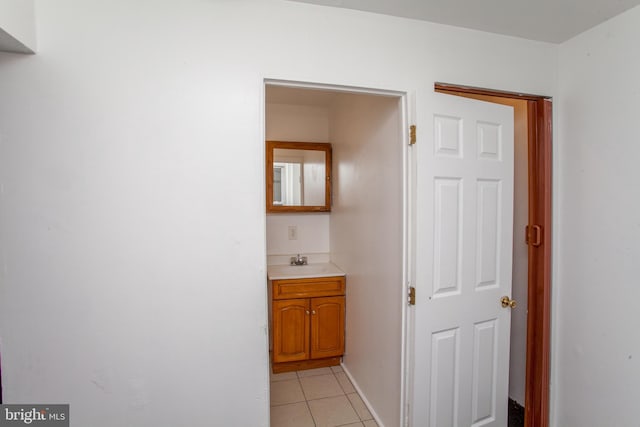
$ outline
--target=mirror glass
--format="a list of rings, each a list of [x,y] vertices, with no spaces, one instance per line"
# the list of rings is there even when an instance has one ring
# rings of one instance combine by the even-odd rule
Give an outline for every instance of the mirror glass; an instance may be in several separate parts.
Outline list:
[[[267,141],[267,162],[266,166],[267,174],[267,212],[311,212],[330,211],[330,183],[331,161],[331,144],[324,143],[285,142]]]

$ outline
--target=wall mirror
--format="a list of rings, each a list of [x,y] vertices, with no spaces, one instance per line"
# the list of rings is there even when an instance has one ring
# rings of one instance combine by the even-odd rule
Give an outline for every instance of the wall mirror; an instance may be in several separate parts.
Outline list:
[[[283,212],[327,212],[331,210],[331,143],[324,143],[266,141],[266,209],[268,213]]]

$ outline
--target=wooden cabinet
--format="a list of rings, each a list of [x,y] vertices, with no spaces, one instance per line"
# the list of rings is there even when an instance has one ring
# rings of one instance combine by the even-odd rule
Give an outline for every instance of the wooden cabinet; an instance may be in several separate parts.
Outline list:
[[[274,343],[273,352],[273,362],[286,362],[310,359],[309,341],[310,333],[309,313],[310,313],[309,299],[292,299],[288,300],[273,300],[273,339]]]
[[[333,296],[335,297],[313,298],[310,299],[311,314],[311,332],[310,359],[319,359],[329,357],[341,356],[344,352],[344,342],[345,296]]]
[[[273,280],[272,288],[273,372],[279,372],[328,366],[338,365],[344,350],[345,310],[345,278],[341,276],[324,278]]]

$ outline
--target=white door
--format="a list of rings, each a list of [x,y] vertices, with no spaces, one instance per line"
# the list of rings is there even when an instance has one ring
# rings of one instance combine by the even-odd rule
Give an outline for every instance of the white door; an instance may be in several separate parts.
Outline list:
[[[507,427],[510,309],[501,307],[501,297],[511,295],[513,214],[513,108],[444,94],[432,93],[419,100],[417,113],[421,119],[417,143],[414,147],[416,160],[415,271],[416,303],[413,314],[413,383],[410,414],[413,427],[465,427],[474,426]]]

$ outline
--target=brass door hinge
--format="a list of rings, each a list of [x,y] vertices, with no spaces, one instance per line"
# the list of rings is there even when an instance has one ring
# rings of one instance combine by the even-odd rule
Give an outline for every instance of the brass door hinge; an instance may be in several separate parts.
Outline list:
[[[408,297],[408,301],[409,305],[415,305],[416,303],[416,292],[415,287],[411,286],[409,288]]]
[[[416,144],[416,125],[411,125],[410,128],[410,139],[409,144],[412,145]]]
[[[541,244],[542,234],[542,227],[539,225],[530,225],[532,226],[527,225],[525,228],[525,241],[527,245],[531,245],[538,248]]]

